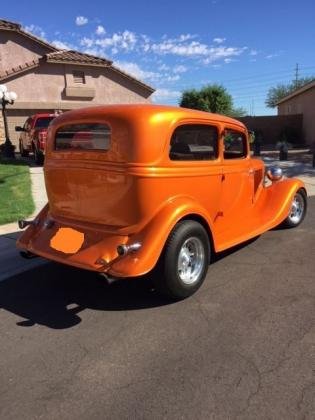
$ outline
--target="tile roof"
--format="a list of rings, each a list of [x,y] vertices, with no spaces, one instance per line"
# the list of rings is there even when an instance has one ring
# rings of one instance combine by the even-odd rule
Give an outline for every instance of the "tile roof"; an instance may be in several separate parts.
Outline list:
[[[19,31],[21,29],[21,25],[14,22],[12,22],[0,19],[0,29],[7,30],[12,30]]]
[[[52,51],[57,51],[57,48],[50,44],[44,40],[30,33],[23,30],[21,25],[14,22],[12,22],[0,19],[0,30],[5,30],[14,31],[21,34],[21,35],[31,39],[36,42],[40,44],[41,44],[47,48]]]
[[[0,72],[0,81],[3,79],[5,79],[13,75],[24,72],[39,65],[39,60],[37,59],[38,60],[33,60],[29,62],[24,63],[20,65],[4,70]]]
[[[84,65],[88,65],[105,67],[110,66],[113,62],[103,58],[94,56],[76,51],[70,50],[60,50],[58,51],[52,52],[45,55],[47,62],[61,63],[72,63]]]

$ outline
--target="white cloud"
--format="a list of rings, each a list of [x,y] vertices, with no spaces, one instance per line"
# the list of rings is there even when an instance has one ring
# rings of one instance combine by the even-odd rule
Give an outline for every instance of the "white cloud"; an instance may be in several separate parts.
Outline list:
[[[97,35],[104,35],[106,32],[105,28],[101,25],[98,25],[95,32],[96,32]]]
[[[130,31],[127,30],[121,33],[115,33],[110,37],[106,37],[99,39],[95,40],[91,40],[94,44],[101,47],[105,49],[107,48],[111,48],[115,47],[116,49],[120,49],[125,51],[128,52],[134,50],[138,40],[136,34]]]
[[[88,18],[87,18],[83,16],[77,16],[75,20],[76,25],[78,26],[82,26],[88,23]]]
[[[161,74],[156,72],[148,71],[141,69],[139,65],[135,63],[131,62],[122,62],[118,61],[114,64],[125,72],[133,76],[138,79],[144,80],[155,81],[161,78]]]
[[[180,79],[180,77],[177,73],[177,75],[170,75],[168,76],[166,75],[164,80],[169,82],[173,82],[176,81]]]
[[[81,39],[80,44],[85,47],[90,48],[94,45],[95,41],[94,40],[90,38],[85,37]]]
[[[204,44],[198,43],[200,42],[193,41],[187,44],[178,43],[173,40],[166,40],[160,43],[155,43],[151,45],[151,50],[156,53],[161,54],[170,54],[182,56],[202,55],[206,54],[208,47]]]
[[[227,47],[223,46],[211,47],[203,43],[196,41],[192,41],[188,43],[179,43],[169,39],[163,41],[160,43],[156,43],[151,45],[151,50],[157,54],[165,55],[169,54],[193,58],[204,57],[204,64],[210,63],[214,61],[242,54],[248,47],[236,48],[238,47]]]
[[[173,70],[174,73],[184,73],[188,70],[186,66],[182,65],[178,65],[174,67]]]
[[[251,50],[249,53],[249,55],[254,56],[255,56],[259,53],[258,52],[257,50]]]
[[[58,40],[54,40],[53,42],[52,40],[52,46],[53,44],[56,48],[64,50],[70,50],[75,48],[72,47],[68,44],[64,42]]]
[[[270,54],[265,57],[267,59],[272,59],[277,57],[280,55],[277,53],[273,53],[275,54]]]
[[[162,88],[158,89],[153,93],[152,98],[154,102],[164,101],[173,100],[179,100],[180,95],[181,97],[181,92],[173,90],[165,89],[166,88]]]
[[[34,34],[34,35],[39,37],[45,40],[46,34],[43,29],[39,26],[32,24],[31,25],[25,26],[23,29],[27,32]]]
[[[158,68],[158,70],[162,71],[166,71],[170,70],[170,67],[167,65],[163,63],[164,64],[161,64]]]
[[[237,47],[215,47],[217,48],[212,48],[208,49],[208,57],[203,60],[203,63],[206,64],[212,63],[221,59],[226,60],[232,57],[235,57],[241,55],[246,49],[247,51],[247,47],[235,48]]]
[[[216,37],[218,38],[214,38],[213,41],[215,43],[220,44],[226,41],[226,38],[222,38]]]
[[[197,35],[187,34],[181,34],[178,39],[181,42],[188,41],[186,40],[192,39],[197,37]]]

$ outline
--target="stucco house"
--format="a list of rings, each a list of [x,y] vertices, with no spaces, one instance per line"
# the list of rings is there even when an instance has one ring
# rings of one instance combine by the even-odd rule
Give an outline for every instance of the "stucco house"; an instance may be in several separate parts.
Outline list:
[[[8,122],[11,141],[17,146],[18,137],[14,129],[15,125],[22,125],[27,117],[38,112],[53,112],[57,110],[70,110],[78,107],[116,103],[137,103],[150,102],[150,96],[155,90],[146,84],[119,69],[109,60],[76,51],[61,50],[41,39],[23,30],[20,24],[0,19],[0,84],[5,84],[9,90],[17,92],[18,98],[14,104],[7,107]],[[2,115],[0,117],[0,144],[4,139]]]
[[[281,100],[277,103],[278,115],[284,115],[303,114],[303,136],[306,144],[311,144],[315,143],[315,81],[312,81],[288,95]]]

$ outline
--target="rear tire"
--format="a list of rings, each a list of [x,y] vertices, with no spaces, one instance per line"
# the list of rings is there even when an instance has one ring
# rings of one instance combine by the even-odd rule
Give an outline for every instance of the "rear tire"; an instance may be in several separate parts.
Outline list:
[[[210,245],[208,235],[202,225],[195,221],[191,220],[185,220],[176,224],[168,238],[158,264],[155,279],[155,284],[158,291],[167,296],[173,299],[183,299],[188,297],[197,291],[202,284],[206,276],[210,259]]]
[[[292,228],[296,227],[302,223],[306,214],[307,208],[307,197],[304,189],[299,189],[295,194],[292,201],[290,212],[286,219],[282,222],[281,226],[282,226],[286,228]]]

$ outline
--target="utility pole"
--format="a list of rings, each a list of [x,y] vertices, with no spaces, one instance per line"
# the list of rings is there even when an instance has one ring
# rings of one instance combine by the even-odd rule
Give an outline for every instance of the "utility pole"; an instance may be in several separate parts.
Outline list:
[[[296,63],[295,72],[295,88],[297,88],[299,77],[299,67],[298,63]]]

